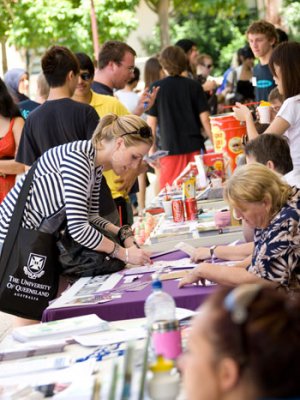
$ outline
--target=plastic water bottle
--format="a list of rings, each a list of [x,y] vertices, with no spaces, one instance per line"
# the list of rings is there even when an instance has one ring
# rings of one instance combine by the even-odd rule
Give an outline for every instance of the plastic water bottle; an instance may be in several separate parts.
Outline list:
[[[172,321],[176,319],[176,307],[175,302],[171,295],[170,295],[162,289],[162,283],[159,278],[159,274],[152,274],[152,292],[145,301],[145,305],[144,310],[147,321],[147,325],[150,330],[154,322],[163,321]]]
[[[162,284],[157,273],[152,276],[152,292],[146,300],[144,309],[148,328],[150,330],[152,338],[152,346],[156,355],[161,355],[169,359],[176,359],[181,352],[181,336],[178,322],[176,319],[176,307],[174,299],[162,289]]]

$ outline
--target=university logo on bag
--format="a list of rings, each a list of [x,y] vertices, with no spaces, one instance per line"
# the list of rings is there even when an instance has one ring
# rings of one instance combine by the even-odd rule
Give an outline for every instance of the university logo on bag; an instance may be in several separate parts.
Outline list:
[[[26,266],[24,266],[24,272],[29,278],[34,279],[39,278],[44,275],[45,272],[44,269],[47,258],[48,257],[39,254],[31,253],[30,254]]]

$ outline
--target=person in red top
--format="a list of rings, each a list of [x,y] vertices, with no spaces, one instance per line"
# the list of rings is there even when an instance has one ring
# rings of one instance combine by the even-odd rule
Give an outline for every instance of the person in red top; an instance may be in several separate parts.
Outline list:
[[[15,155],[20,139],[24,123],[24,121],[19,110],[8,91],[4,82],[0,78],[0,203],[2,202],[6,195],[15,184],[16,175],[24,172],[24,165],[15,161]]]

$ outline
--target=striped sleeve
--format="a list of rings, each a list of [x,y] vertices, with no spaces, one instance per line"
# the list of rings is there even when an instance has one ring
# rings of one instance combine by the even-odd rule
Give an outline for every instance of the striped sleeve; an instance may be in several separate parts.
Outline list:
[[[87,155],[80,151],[74,151],[65,157],[61,165],[61,173],[63,184],[67,221],[69,231],[74,240],[87,247],[92,249],[98,246],[102,239],[102,234],[90,225],[89,218],[89,207],[93,207],[95,213],[97,210],[97,205],[95,204],[90,206],[90,200],[88,199],[89,191],[89,184],[92,179],[92,169],[90,161]],[[98,190],[98,197],[99,195],[99,188]]]

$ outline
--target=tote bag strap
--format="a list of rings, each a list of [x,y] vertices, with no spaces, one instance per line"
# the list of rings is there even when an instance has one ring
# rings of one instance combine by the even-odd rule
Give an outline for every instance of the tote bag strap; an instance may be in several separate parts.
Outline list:
[[[23,215],[27,197],[29,192],[33,177],[37,165],[38,159],[31,167],[28,172],[24,181],[15,206],[11,219],[6,237],[4,243],[0,260],[0,271],[2,272],[0,280],[1,281],[4,275],[6,268],[7,260],[8,262],[13,247],[21,224],[22,217]]]

